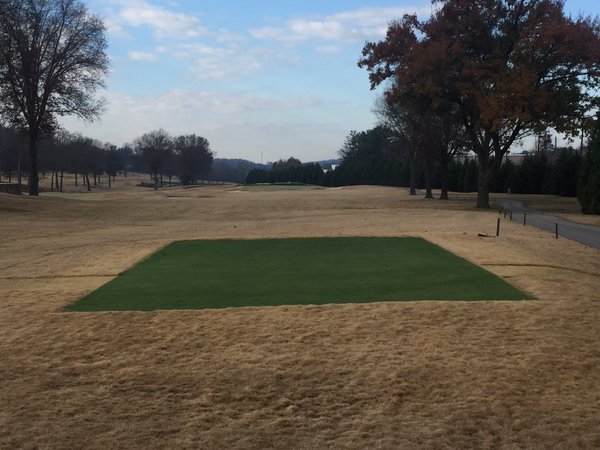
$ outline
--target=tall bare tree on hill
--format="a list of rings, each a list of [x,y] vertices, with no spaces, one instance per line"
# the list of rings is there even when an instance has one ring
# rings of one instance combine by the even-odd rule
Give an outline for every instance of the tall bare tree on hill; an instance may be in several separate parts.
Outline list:
[[[30,165],[29,170],[29,195],[39,195],[38,164],[38,142],[44,133],[51,132],[56,126],[57,116],[75,115],[88,121],[97,118],[102,109],[102,101],[94,98],[94,94],[98,88],[103,86],[103,78],[110,66],[106,52],[107,45],[103,20],[89,12],[80,0],[0,0],[0,117],[10,124],[24,130],[28,136]]]

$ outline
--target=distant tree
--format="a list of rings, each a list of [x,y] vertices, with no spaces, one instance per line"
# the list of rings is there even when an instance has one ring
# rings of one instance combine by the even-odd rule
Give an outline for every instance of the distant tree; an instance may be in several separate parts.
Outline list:
[[[159,183],[159,175],[162,175],[164,168],[172,154],[173,144],[172,138],[166,131],[159,129],[147,133],[136,139],[135,144],[136,151],[140,156],[142,160],[146,163],[154,182],[154,189],[157,190]]]
[[[120,156],[120,160],[122,161],[122,165],[121,169],[125,178],[127,178],[127,176],[130,171],[135,169],[135,160],[134,162],[135,157],[133,149],[129,144],[125,144],[125,145],[117,149]]]
[[[54,136],[54,138],[56,153],[54,157],[57,172],[58,190],[63,193],[64,174],[72,162],[73,158],[72,152],[75,151],[75,147],[71,144],[77,139],[77,136],[62,130]]]
[[[12,182],[12,174],[20,171],[20,161],[23,145],[16,131],[12,129],[4,127],[0,127],[0,176],[3,172],[7,176],[8,182]]]
[[[310,184],[322,184],[324,180],[324,173],[319,163],[309,163],[300,165],[292,164],[291,166],[279,165],[276,170],[256,169],[250,170],[245,181],[246,184],[267,183],[288,182]]]
[[[227,182],[242,183],[246,182],[249,172],[254,169],[264,169],[268,166],[241,159],[229,159],[215,158],[211,166],[211,170],[205,176],[207,180]]]
[[[513,178],[515,177],[516,167],[514,163],[510,159],[506,159],[500,168],[496,177],[494,189],[493,190],[494,192],[507,193],[509,189],[514,193],[514,189],[512,186]]]
[[[578,186],[578,198],[584,214],[600,214],[600,115],[596,120],[596,125],[591,135],[590,141],[587,152],[584,159]]]
[[[391,142],[401,158],[408,162],[410,184],[409,191],[409,195],[416,195],[416,186],[417,162],[418,158],[424,156],[423,146],[424,138],[423,134],[419,131],[419,123],[421,119],[415,114],[405,105],[399,103],[388,102],[386,97],[380,97],[375,104],[374,111],[379,119],[381,125],[391,131]]]
[[[190,185],[197,184],[201,176],[205,174],[210,170],[214,156],[207,139],[203,137],[193,134],[177,137],[174,141],[174,147],[177,158],[178,171],[180,180],[183,185]]]
[[[347,136],[343,146],[338,153],[342,159],[333,176],[333,182],[337,185],[352,185],[365,184],[380,185],[384,184],[391,185],[397,185],[402,184],[398,180],[402,173],[401,167],[397,164],[403,152],[398,147],[397,137],[391,129],[380,125],[370,130],[359,132],[353,131]],[[393,174],[390,178],[390,168]]]
[[[60,154],[61,146],[56,140],[51,137],[47,137],[39,143],[40,160],[39,165],[43,173],[50,170],[51,176],[50,187],[52,191],[59,190],[58,175],[60,160]]]
[[[79,172],[82,176],[82,180],[86,186],[88,192],[91,191],[91,182],[89,176],[90,174],[94,175],[103,172],[104,163],[103,162],[103,153],[100,147],[101,144],[89,138],[79,138],[76,142],[76,148],[78,159]]]
[[[448,175],[449,165],[453,158],[464,151],[466,144],[466,137],[464,127],[458,117],[456,108],[445,110],[435,110],[426,107],[420,102],[415,102],[403,105],[390,103],[387,97],[383,96],[379,98],[374,109],[382,124],[392,130],[396,141],[402,143],[399,147],[405,150],[403,155],[410,161],[411,179],[411,195],[415,195],[416,160],[425,161],[426,189],[426,197],[431,198],[432,174],[432,163],[438,163],[440,170],[440,184],[441,190],[440,199],[448,200]]]
[[[521,164],[518,168],[515,188],[514,193],[523,193],[540,194],[548,167],[548,157],[546,151],[536,151],[526,155]]]
[[[118,150],[116,146],[110,144],[106,150],[105,148],[105,155],[104,159],[105,167],[105,171],[108,176],[108,182],[109,187],[112,187],[111,177],[113,181],[119,171],[123,169],[124,166],[123,153]]]
[[[477,191],[477,180],[478,166],[477,161],[473,158],[467,158],[464,162],[461,172],[459,176],[459,191],[464,192],[472,192]]]
[[[582,162],[581,152],[570,149],[562,149],[560,152],[558,157],[554,163],[555,181],[555,186],[552,193],[556,195],[573,197],[577,197],[577,187],[578,177],[581,170]]]
[[[419,21],[416,16],[404,16],[403,20],[390,23],[385,41],[366,44],[359,65],[369,70],[372,89],[388,80],[394,80],[385,92],[391,103],[421,101],[435,110],[447,110],[450,105],[457,109],[468,136],[471,150],[476,153],[479,165],[477,207],[488,208],[490,187],[506,153],[514,142],[527,135],[552,127],[561,132],[575,134],[585,117],[584,111],[596,100],[600,83],[600,21],[592,19],[573,19],[563,13],[564,2],[560,0],[433,0],[440,6],[427,21]]]
[[[92,120],[100,114],[102,104],[92,96],[98,87],[103,85],[103,76],[107,73],[109,64],[105,51],[107,46],[104,24],[100,18],[90,13],[82,2],[76,0],[1,0],[0,7],[0,115],[11,124],[26,131],[29,141],[29,195],[39,195],[38,166],[38,142],[43,133],[52,131],[56,126],[56,116],[75,115],[87,120]]]
[[[274,171],[293,168],[294,167],[298,167],[302,166],[302,162],[296,158],[292,157],[291,157],[286,160],[281,159],[277,161],[272,164],[272,168]]]

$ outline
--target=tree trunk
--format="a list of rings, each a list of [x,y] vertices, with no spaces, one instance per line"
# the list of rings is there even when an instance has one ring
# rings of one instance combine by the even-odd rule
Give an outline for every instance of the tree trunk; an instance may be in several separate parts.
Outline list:
[[[479,168],[478,173],[478,192],[476,206],[478,208],[483,208],[490,209],[489,199],[490,185],[491,178],[490,173],[492,169],[490,161],[490,156],[488,152],[484,151],[478,155]]]
[[[111,177],[109,173],[108,178],[108,187],[111,188]]]
[[[408,195],[416,195],[416,164],[414,157],[410,160],[409,170],[410,184],[410,194]]]
[[[76,169],[75,174],[75,187],[78,187],[78,174]]]
[[[21,146],[19,146],[18,154],[17,167],[17,182],[20,186],[22,181],[21,178],[21,172],[22,168],[21,165],[22,155]]]
[[[448,166],[449,166],[447,158],[443,158],[440,162],[440,175],[441,187],[440,200],[449,200],[448,191]]]
[[[8,173],[8,182],[11,183],[12,183],[12,172],[9,168]]]
[[[59,178],[57,169],[55,172],[55,190],[59,191],[59,182],[58,178]]]
[[[39,196],[39,182],[37,158],[38,154],[37,149],[37,136],[33,135],[29,135],[29,149],[30,163],[28,185],[29,183],[29,195],[35,196]]]
[[[155,172],[154,177],[154,190],[157,190],[158,188],[158,174],[159,173]]]
[[[431,162],[428,158],[425,162],[425,173],[426,193],[425,198],[429,198],[431,199],[433,198],[432,189],[432,171]]]
[[[63,183],[64,173],[64,169],[61,170],[60,181],[60,192],[63,192]]]
[[[87,191],[90,192],[91,190],[91,185],[90,181],[89,176],[88,174],[85,174],[85,180],[87,187]]]
[[[54,192],[54,178],[55,172],[56,171],[52,170],[51,181],[50,185],[51,187],[51,192]]]

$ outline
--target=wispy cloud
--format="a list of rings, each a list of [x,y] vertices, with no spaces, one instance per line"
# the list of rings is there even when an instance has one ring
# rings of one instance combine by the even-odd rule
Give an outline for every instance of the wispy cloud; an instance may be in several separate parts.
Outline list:
[[[107,93],[109,107],[105,115],[110,116],[116,114],[127,114],[131,117],[138,117],[144,122],[152,118],[175,123],[180,121],[187,122],[194,120],[198,117],[238,114],[261,111],[272,113],[320,106],[322,101],[317,98],[305,96],[277,98],[240,91],[224,91],[202,90],[198,91],[180,90],[170,90],[156,95],[131,95],[115,92]]]
[[[326,45],[324,46],[319,46],[315,47],[315,51],[319,53],[326,54],[334,54],[342,52],[342,48],[340,46],[334,45]]]
[[[154,95],[130,95],[118,92],[109,92],[105,95],[109,101],[107,110],[94,126],[97,131],[95,137],[102,140],[110,140],[118,144],[130,141],[147,131],[157,128],[164,128],[174,134],[195,133],[204,133],[217,129],[223,129],[231,135],[231,123],[242,123],[253,118],[258,114],[265,114],[270,117],[279,117],[287,111],[295,111],[321,106],[323,100],[313,97],[304,96],[280,98],[258,95],[243,91],[211,91],[170,90]],[[61,120],[72,130],[87,133],[91,125],[69,117]]]
[[[168,55],[173,58],[187,61],[191,78],[195,80],[220,79],[246,76],[264,69],[269,63],[285,61],[287,64],[296,60],[293,55],[281,53],[271,49],[232,44],[220,45],[210,45],[200,42],[191,42],[187,43],[180,43],[169,46],[162,45],[156,48],[157,52]]]
[[[157,55],[152,53],[146,52],[132,51],[128,53],[129,60],[130,59],[134,61],[147,62],[156,62],[157,60]]]
[[[161,6],[154,5],[145,0],[118,0],[119,9],[108,21],[108,30],[114,34],[123,35],[128,27],[150,27],[157,38],[174,37],[196,38],[207,34],[208,30],[201,24],[199,19],[195,16],[171,11]]]
[[[376,39],[384,36],[390,21],[401,17],[405,14],[426,14],[430,12],[430,8],[420,7],[368,7],[351,11],[343,12],[327,16],[304,18],[294,18],[287,21],[284,26],[275,27],[269,26],[249,30],[251,36],[257,39],[274,40],[285,42],[297,42],[315,39],[334,41],[363,41],[367,39]]]

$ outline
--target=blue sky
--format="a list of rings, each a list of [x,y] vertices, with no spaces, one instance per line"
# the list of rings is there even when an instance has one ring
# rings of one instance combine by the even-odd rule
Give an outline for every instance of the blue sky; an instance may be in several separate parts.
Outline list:
[[[173,135],[195,133],[207,137],[218,157],[247,159],[266,162],[293,156],[305,161],[334,158],[349,131],[369,129],[377,122],[370,109],[379,92],[370,92],[367,72],[356,65],[365,41],[383,39],[388,21],[407,13],[430,14],[430,0],[376,0],[372,2],[349,0],[251,0],[162,0],[87,0],[88,9],[103,17],[107,26],[112,69],[106,81],[106,89],[99,94],[109,101],[102,118],[89,125],[71,117],[62,120],[67,129],[119,145],[133,140],[145,132],[162,127]],[[570,13],[600,14],[600,0],[566,0],[566,10]]]

